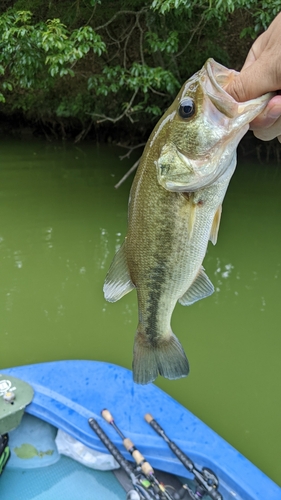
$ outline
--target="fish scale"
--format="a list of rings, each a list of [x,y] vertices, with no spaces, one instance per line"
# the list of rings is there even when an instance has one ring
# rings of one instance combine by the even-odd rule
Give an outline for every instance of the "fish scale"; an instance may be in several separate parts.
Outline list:
[[[175,100],[154,128],[145,148],[131,188],[129,206],[128,231],[124,243],[114,258],[106,277],[104,287],[105,298],[113,303],[132,290],[137,289],[139,321],[135,337],[133,357],[133,374],[135,383],[146,384],[154,380],[159,374],[170,379],[185,377],[189,372],[189,364],[181,344],[170,328],[171,317],[177,301],[184,305],[189,305],[212,294],[214,289],[202,266],[209,240],[216,243],[220,221],[222,203],[230,180],[236,165],[236,147],[249,127],[249,123],[263,110],[271,96],[270,94],[244,103],[237,103],[223,88],[236,73],[209,59],[202,69],[184,84]]]

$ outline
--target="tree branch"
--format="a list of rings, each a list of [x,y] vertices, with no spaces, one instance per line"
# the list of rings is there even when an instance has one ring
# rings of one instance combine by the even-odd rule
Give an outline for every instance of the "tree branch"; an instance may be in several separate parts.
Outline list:
[[[144,142],[145,143],[140,143],[134,146],[128,146],[120,144],[117,145],[119,146],[128,149],[129,151],[124,155],[119,156],[120,160],[122,160],[126,158],[129,158],[130,155],[134,150],[139,148],[145,146],[146,143]]]
[[[131,174],[136,170],[139,164],[140,160],[140,157],[134,164],[120,180],[115,186],[114,186],[117,190],[120,186],[129,176]]]
[[[132,106],[134,100],[139,90],[139,88],[137,88],[134,93],[131,99],[123,113],[118,116],[119,117],[114,118],[108,117],[108,116],[95,113],[92,113],[91,116],[96,116],[101,118],[101,120],[97,120],[97,123],[101,123],[105,121],[110,121],[113,123],[115,123],[120,120],[125,116],[127,116],[133,123],[133,121],[130,115],[129,110]]]
[[[106,27],[112,23],[118,16],[123,15],[132,15],[137,16],[135,15],[139,12],[134,11],[124,10],[125,11],[120,11],[115,14],[111,19],[104,24],[95,28],[95,32],[96,31],[100,30]],[[144,8],[142,9],[141,9],[140,13],[144,10],[146,9]]]

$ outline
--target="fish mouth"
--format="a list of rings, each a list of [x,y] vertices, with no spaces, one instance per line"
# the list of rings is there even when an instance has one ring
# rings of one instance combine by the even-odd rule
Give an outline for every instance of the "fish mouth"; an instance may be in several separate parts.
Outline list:
[[[273,93],[268,93],[254,99],[243,102],[236,101],[225,89],[227,86],[239,73],[235,70],[229,69],[218,63],[213,59],[208,59],[204,66],[207,77],[202,83],[206,94],[217,109],[227,117],[231,119],[238,120],[240,127],[250,122],[260,113],[267,103],[275,94]]]
[[[190,192],[210,186],[231,169],[235,168],[236,150],[238,144],[249,128],[249,124],[266,106],[268,102],[274,94],[268,93],[258,98],[241,103],[236,101],[225,89],[227,85],[238,73],[223,66],[210,58],[201,70],[199,78],[204,95],[203,111],[212,127],[217,127],[222,131],[221,138],[206,151],[204,157],[191,159],[176,147],[176,154],[177,164],[181,163],[181,167],[161,180],[159,174],[159,181],[168,191],[185,192]],[[161,169],[161,161],[159,165]]]

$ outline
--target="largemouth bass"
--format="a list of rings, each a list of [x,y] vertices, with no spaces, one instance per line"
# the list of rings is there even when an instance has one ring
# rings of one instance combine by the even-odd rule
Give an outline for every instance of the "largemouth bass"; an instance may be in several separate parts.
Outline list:
[[[137,289],[139,320],[134,344],[133,367],[134,382],[144,385],[154,380],[159,374],[169,379],[174,379],[186,376],[189,371],[189,364],[181,344],[170,328],[171,317],[177,301],[184,305],[189,305],[212,294],[214,289],[202,266],[209,239],[214,245],[217,240],[223,199],[236,165],[236,149],[239,142],[249,128],[249,124],[265,107],[271,95],[267,95],[242,103],[237,102],[223,89],[236,73],[209,59],[201,69],[185,83],[174,101],[155,127],[147,143],[131,188],[129,203],[128,232],[124,242],[114,258],[105,280],[104,294],[107,301],[114,302],[135,288]]]

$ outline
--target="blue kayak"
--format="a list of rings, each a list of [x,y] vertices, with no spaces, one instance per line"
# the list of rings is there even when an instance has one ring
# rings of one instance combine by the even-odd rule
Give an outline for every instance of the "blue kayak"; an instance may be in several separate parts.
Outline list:
[[[152,415],[172,441],[191,459],[199,470],[205,467],[212,469],[219,479],[219,490],[225,500],[281,500],[281,488],[194,415],[155,385],[151,384],[145,386],[137,385],[133,382],[131,371],[120,366],[98,361],[69,360],[36,364],[5,369],[3,373],[22,380],[31,385],[34,391],[34,398],[26,408],[25,412],[60,429],[91,449],[105,453],[106,448],[97,435],[89,426],[88,420],[92,418],[96,421],[127,460],[132,461],[130,453],[125,450],[121,438],[112,427],[105,422],[100,413],[106,407],[112,414],[115,421],[125,436],[130,438],[153,468],[184,478],[191,479],[192,475],[176,457],[168,445],[143,418],[148,413]]]

